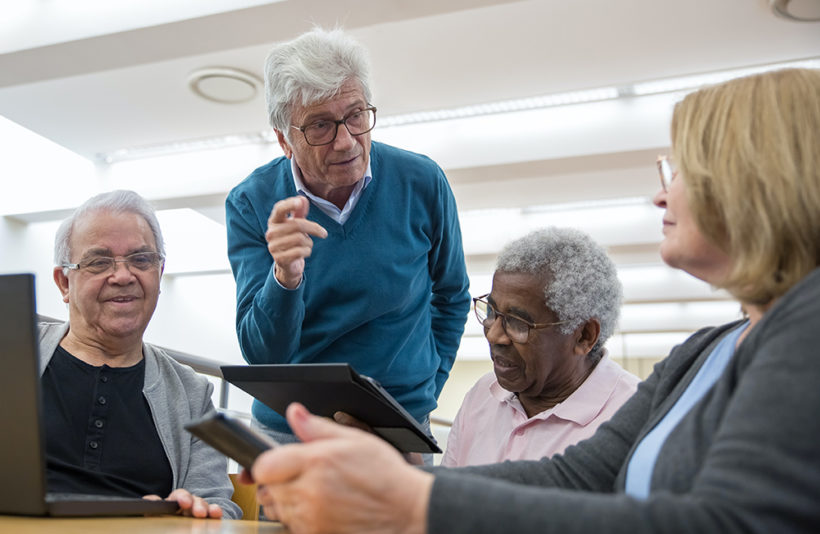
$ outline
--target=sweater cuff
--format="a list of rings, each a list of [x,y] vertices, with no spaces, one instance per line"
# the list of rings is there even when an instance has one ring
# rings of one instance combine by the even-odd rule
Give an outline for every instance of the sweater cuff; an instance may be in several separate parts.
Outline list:
[[[288,288],[282,285],[278,280],[275,275],[275,266],[276,266],[275,262],[271,266],[271,275],[274,280],[278,286],[282,289],[286,291],[296,291],[300,289],[303,285],[305,280],[305,272],[302,273],[302,277],[299,284],[294,288]]]

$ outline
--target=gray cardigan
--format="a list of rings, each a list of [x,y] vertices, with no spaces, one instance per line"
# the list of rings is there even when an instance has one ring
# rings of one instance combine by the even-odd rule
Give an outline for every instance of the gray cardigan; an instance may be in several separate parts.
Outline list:
[[[740,346],[714,387],[675,428],[661,450],[652,476],[650,497],[642,502],[623,494],[626,467],[636,445],[678,399],[717,341],[738,322],[697,332],[662,361],[629,401],[593,437],[567,449],[563,455],[532,462],[512,462],[476,467],[436,470],[428,517],[428,533],[494,532],[543,533],[765,533],[820,532],[820,293],[820,269],[816,269],[773,305]]]
[[[226,518],[238,518],[242,515],[238,506],[231,501],[233,487],[228,477],[226,457],[188,433],[183,427],[189,421],[197,419],[214,410],[211,398],[213,386],[207,379],[197,374],[189,367],[178,363],[157,347],[144,343],[143,352],[145,359],[145,381],[143,393],[150,407],[155,424],[173,473],[173,488],[184,488],[193,494],[221,507]],[[39,323],[40,371],[42,375],[60,341],[69,329],[68,323]]]

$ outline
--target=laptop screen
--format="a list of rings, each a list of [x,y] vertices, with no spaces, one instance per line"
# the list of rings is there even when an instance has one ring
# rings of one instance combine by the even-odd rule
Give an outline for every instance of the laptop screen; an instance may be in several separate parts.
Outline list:
[[[175,501],[153,501],[137,498],[122,498],[103,496],[62,495],[63,499],[51,499],[47,502],[45,434],[42,422],[34,276],[30,274],[0,275],[0,361],[3,367],[0,377],[0,429],[3,437],[0,441],[0,514],[88,516],[127,515],[149,515],[175,512],[178,508]]]
[[[31,273],[30,274],[0,275],[0,360],[4,368],[0,375],[0,427],[4,436],[0,443],[0,513],[41,515],[46,511],[44,496],[46,492],[45,455],[42,440],[43,433],[40,412],[40,397],[36,327],[34,277]]]

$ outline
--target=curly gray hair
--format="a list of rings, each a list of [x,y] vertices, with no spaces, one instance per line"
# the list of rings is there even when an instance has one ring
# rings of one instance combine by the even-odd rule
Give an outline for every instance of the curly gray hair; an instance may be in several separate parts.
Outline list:
[[[338,93],[342,85],[349,80],[357,80],[361,86],[366,102],[371,103],[370,70],[367,49],[339,29],[328,31],[321,28],[316,28],[290,41],[276,45],[268,54],[265,64],[265,89],[268,115],[271,125],[290,139],[289,134],[293,106],[297,104],[305,106],[327,99]]]
[[[598,340],[589,355],[596,359],[600,358],[604,344],[614,331],[619,315],[622,298],[622,286],[618,278],[616,267],[603,248],[594,242],[590,236],[576,229],[549,227],[531,233],[508,244],[498,256],[496,270],[501,272],[522,273],[544,276],[547,281],[544,292],[546,306],[558,315],[559,321],[569,321],[559,327],[562,333],[568,334],[591,318],[599,319],[601,329]]]
[[[165,257],[164,243],[160,227],[154,209],[145,199],[135,192],[127,190],[116,190],[94,196],[80,206],[66,219],[60,225],[55,236],[54,257],[55,265],[59,266],[71,262],[71,255],[70,242],[75,223],[89,212],[106,211],[117,213],[134,213],[144,218],[151,230],[157,247],[157,251],[161,256]]]

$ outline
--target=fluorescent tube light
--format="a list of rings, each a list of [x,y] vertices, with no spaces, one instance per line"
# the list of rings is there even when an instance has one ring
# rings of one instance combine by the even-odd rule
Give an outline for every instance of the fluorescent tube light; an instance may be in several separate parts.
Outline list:
[[[268,144],[277,142],[273,131],[260,132],[210,137],[177,142],[142,146],[119,149],[111,152],[99,154],[98,158],[105,163],[109,164],[122,161],[153,157],[188,152],[219,149],[252,144]]]
[[[803,68],[820,69],[820,59],[809,59],[800,61],[758,66],[704,74],[680,77],[637,83],[631,86],[631,94],[638,96],[684,90],[693,90],[708,85],[712,85],[736,78],[786,68]]]
[[[553,94],[527,98],[510,100],[453,108],[389,116],[378,120],[378,126],[383,127],[391,127],[411,124],[465,118],[500,113],[505,113],[558,106],[614,99],[621,95],[616,87],[605,87],[593,89]]]

